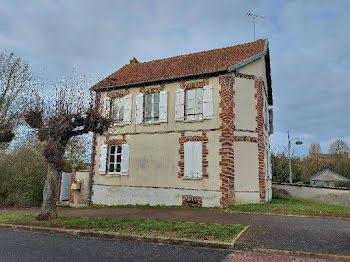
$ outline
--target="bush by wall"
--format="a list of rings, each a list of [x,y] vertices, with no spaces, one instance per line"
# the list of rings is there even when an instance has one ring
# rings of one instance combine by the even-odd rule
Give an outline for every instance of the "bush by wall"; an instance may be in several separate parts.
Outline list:
[[[42,201],[42,194],[46,176],[47,166],[45,159],[41,155],[37,145],[33,144],[24,144],[16,147],[12,152],[8,153],[0,152],[0,206],[11,207],[25,207],[40,206]]]
[[[341,187],[350,188],[350,181],[340,181],[335,183],[335,187]]]

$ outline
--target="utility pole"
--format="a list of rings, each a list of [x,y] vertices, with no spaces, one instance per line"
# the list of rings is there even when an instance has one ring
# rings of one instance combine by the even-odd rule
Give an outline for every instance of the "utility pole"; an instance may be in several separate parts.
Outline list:
[[[294,143],[297,145],[301,145],[304,143],[298,138],[296,138],[290,139],[290,135],[288,130],[287,132],[288,138],[288,149],[289,165],[289,183],[292,184],[292,174],[291,157],[291,142],[294,140],[298,140]]]
[[[255,20],[258,18],[263,18],[261,19],[265,18],[264,16],[256,14],[251,12],[251,10],[250,10],[245,14],[249,17],[252,18],[253,24],[253,28],[254,32],[253,30],[254,42],[255,40]]]

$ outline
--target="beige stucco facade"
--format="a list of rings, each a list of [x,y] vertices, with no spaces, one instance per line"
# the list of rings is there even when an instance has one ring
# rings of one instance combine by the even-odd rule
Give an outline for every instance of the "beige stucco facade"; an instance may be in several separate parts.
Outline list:
[[[131,87],[127,89],[132,97],[132,104],[131,123],[123,126],[113,125],[105,135],[96,135],[95,148],[95,163],[93,167],[93,187],[92,202],[96,204],[113,205],[139,204],[162,205],[182,205],[182,197],[186,195],[202,197],[202,206],[207,207],[221,206],[222,188],[223,181],[221,175],[222,171],[220,150],[222,146],[220,139],[222,135],[221,127],[222,99],[220,92],[222,88],[219,80],[220,76],[208,77],[209,85],[213,86],[213,113],[212,118],[199,121],[175,121],[175,102],[176,91],[180,86],[180,82],[164,83],[164,90],[168,91],[167,116],[167,123],[145,124],[136,124],[135,110],[136,106],[136,97],[140,92],[140,87]],[[259,182],[259,160],[258,143],[254,141],[259,139],[257,129],[258,124],[257,117],[257,91],[254,80],[236,76],[234,87],[234,116],[235,136],[250,140],[234,142],[234,204],[261,202],[261,186]],[[206,169],[208,176],[200,179],[187,179],[179,176],[180,168],[180,147],[181,133],[186,137],[199,137],[205,135],[207,139],[206,147],[207,153],[206,158],[208,163]],[[110,140],[122,140],[123,138],[130,147],[129,170],[128,175],[99,174],[100,147]],[[253,75],[258,79],[262,79],[265,83],[265,61],[261,58],[239,69],[239,73]],[[265,189],[267,202],[271,186],[270,178],[266,174]],[[264,145],[269,147],[269,136],[268,131],[264,130]],[[109,90],[109,94],[125,91],[126,89]],[[201,82],[204,78],[198,78],[184,83]],[[107,92],[101,92],[101,99],[107,96]],[[160,87],[158,85],[144,87],[147,89]],[[249,138],[255,138],[253,142]],[[269,164],[265,160],[265,165]]]

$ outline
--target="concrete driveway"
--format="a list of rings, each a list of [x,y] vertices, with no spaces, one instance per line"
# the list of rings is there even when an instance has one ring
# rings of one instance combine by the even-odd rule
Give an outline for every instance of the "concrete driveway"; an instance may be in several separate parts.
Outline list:
[[[317,253],[325,253],[343,255],[350,255],[350,219],[335,219],[311,218],[292,216],[275,216],[234,213],[226,213],[220,209],[170,208],[67,208],[59,208],[58,213],[62,216],[89,217],[104,217],[165,220],[201,222],[205,223],[236,224],[250,225],[250,228],[242,235],[237,244],[240,248],[245,249],[259,248],[308,252]],[[11,213],[22,214],[37,214],[40,209],[9,209],[5,210],[0,210],[0,214],[7,214]]]

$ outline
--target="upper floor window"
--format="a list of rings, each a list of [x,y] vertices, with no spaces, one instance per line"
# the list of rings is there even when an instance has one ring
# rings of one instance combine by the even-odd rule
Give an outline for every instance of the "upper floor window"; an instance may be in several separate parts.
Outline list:
[[[158,123],[167,122],[168,114],[167,110],[168,104],[168,90],[163,90],[158,93],[145,94],[141,93],[136,96],[136,124],[151,123]]]
[[[203,117],[203,89],[201,88],[198,88],[194,89],[190,89],[186,90],[186,119],[189,120],[193,120],[202,119]]]
[[[175,120],[177,121],[192,120],[213,119],[213,88],[211,85],[207,85],[202,88],[194,88],[185,90],[181,88],[176,90],[175,111]]]
[[[152,93],[154,94],[149,94],[145,95],[145,122],[158,122],[159,120],[159,103],[160,99],[159,97],[159,93]]]
[[[123,122],[124,118],[124,98],[122,97],[120,98],[114,98],[112,101],[112,117],[115,122],[119,123]]]

